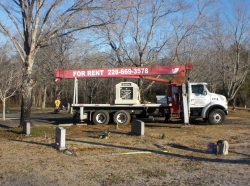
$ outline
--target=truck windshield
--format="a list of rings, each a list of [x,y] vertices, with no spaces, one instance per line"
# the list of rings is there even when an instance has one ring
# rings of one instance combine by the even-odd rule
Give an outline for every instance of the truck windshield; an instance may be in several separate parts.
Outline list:
[[[204,92],[204,85],[191,85],[192,91],[192,93],[199,94],[203,94]]]

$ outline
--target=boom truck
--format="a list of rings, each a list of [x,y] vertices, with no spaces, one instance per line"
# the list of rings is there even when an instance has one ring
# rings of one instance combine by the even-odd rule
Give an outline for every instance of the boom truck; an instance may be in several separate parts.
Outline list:
[[[152,66],[136,67],[112,68],[88,69],[76,70],[55,69],[55,81],[59,83],[61,79],[70,78],[74,78],[74,91],[73,102],[71,106],[76,115],[80,117],[80,121],[87,120],[93,121],[96,124],[100,124],[107,125],[113,117],[113,121],[120,125],[125,125],[130,123],[131,118],[143,118],[151,116],[156,117],[165,117],[165,121],[175,118],[183,119],[184,124],[189,124],[189,117],[202,118],[212,124],[222,124],[225,120],[225,118],[228,113],[227,101],[225,96],[209,92],[206,86],[208,83],[192,83],[188,81],[185,82],[187,71],[192,70],[193,66],[191,63],[188,63],[184,65]],[[140,92],[137,84],[130,82],[122,82],[116,85],[116,95],[115,104],[87,104],[78,102],[78,78],[143,78],[147,80],[165,83],[167,84],[166,96],[162,97],[164,101],[158,102],[152,104],[145,103],[141,103],[140,96]],[[175,75],[172,80],[151,77],[153,75]]]

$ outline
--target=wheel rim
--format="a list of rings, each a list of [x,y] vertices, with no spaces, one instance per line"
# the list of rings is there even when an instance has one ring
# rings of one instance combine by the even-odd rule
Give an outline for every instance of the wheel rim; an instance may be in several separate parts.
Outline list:
[[[100,113],[96,115],[96,121],[99,123],[104,123],[105,122],[107,118],[106,117],[103,113]]]
[[[127,117],[126,114],[122,113],[119,113],[116,118],[117,122],[120,123],[125,123],[127,121]]]
[[[216,123],[217,123],[221,122],[222,118],[221,114],[217,113],[215,114],[214,114],[213,118]]]

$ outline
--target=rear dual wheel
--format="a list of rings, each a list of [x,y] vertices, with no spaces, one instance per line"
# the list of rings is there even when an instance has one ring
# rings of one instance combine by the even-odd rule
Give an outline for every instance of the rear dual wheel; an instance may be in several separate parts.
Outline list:
[[[93,115],[93,120],[94,124],[108,125],[106,124],[108,124],[110,120],[110,116],[108,112],[105,110],[97,110]],[[129,113],[127,111],[123,110],[120,110],[115,113],[113,118],[114,122],[118,124],[119,125],[126,125],[130,123],[131,117]]]
[[[93,120],[94,124],[108,125],[107,124],[109,123],[110,119],[109,113],[105,110],[100,110],[96,111],[93,115]]]
[[[130,123],[131,117],[131,116],[127,111],[123,110],[121,110],[117,111],[114,115],[114,119],[113,117],[115,123],[117,123],[119,125],[126,125]]]

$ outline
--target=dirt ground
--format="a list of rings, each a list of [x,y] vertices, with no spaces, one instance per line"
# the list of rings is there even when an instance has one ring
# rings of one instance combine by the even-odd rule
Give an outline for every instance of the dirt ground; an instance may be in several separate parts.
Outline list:
[[[131,125],[116,127],[116,125],[96,126],[98,125],[77,125],[66,127],[66,145],[69,150],[59,151],[52,147],[55,142],[55,133],[56,125],[40,126],[31,127],[31,132],[32,136],[23,136],[21,128],[8,128],[1,126],[0,131],[0,185],[6,186],[21,185],[29,186],[60,185],[101,185],[158,185],[249,185],[250,179],[250,122],[249,111],[236,111],[230,114],[225,124],[216,126],[201,122],[196,122],[187,127],[177,122],[165,124],[151,121],[145,122],[145,136],[132,135],[131,130]],[[215,143],[219,140],[227,140],[229,143],[229,155],[220,155],[212,154],[207,152],[207,142]],[[99,138],[104,132],[110,132],[109,138]],[[164,133],[164,140],[162,137]]]

